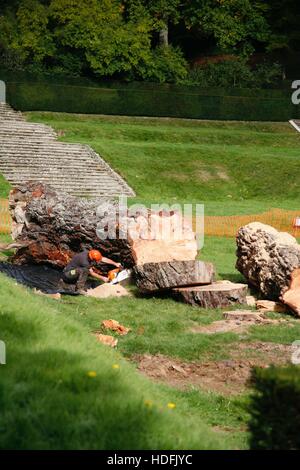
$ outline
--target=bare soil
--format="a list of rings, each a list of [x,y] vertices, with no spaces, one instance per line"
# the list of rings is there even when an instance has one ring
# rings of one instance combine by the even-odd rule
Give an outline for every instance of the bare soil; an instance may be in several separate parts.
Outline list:
[[[132,358],[137,364],[140,372],[154,380],[183,390],[193,387],[226,395],[240,394],[246,391],[249,386],[249,381],[251,374],[251,369],[255,366],[266,368],[271,364],[282,365],[290,362],[291,352],[291,346],[287,345],[260,342],[244,343],[243,342],[231,347],[230,359],[215,361],[207,361],[203,362],[197,361],[187,362],[177,359],[164,356],[159,354],[155,355],[146,354],[133,356]]]
[[[256,325],[272,325],[285,323],[289,323],[289,326],[293,326],[289,320],[279,319],[281,320],[263,319],[257,319],[253,319],[245,320],[233,320],[229,319],[219,320],[211,323],[207,325],[197,325],[190,327],[189,331],[193,333],[212,334],[229,332],[240,333],[246,332],[251,326]]]

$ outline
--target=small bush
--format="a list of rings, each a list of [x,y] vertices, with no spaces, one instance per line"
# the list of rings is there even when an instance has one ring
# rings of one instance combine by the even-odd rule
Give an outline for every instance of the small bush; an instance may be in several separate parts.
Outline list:
[[[218,63],[212,63],[192,68],[186,81],[187,84],[200,86],[203,87],[236,87],[241,88],[243,87],[254,88],[277,87],[282,79],[282,67],[278,64],[265,62],[256,66],[253,70],[243,58],[236,58]]]
[[[152,50],[152,59],[143,70],[139,71],[140,78],[146,81],[164,83],[178,83],[184,80],[188,76],[187,64],[180,49],[171,46],[167,47],[162,46]]]
[[[255,369],[253,375],[253,381],[255,385],[255,392],[252,398],[250,408],[251,419],[250,424],[251,439],[250,443],[251,449],[285,450],[300,449],[300,367],[296,366],[291,366],[282,368],[272,367],[268,369]]]

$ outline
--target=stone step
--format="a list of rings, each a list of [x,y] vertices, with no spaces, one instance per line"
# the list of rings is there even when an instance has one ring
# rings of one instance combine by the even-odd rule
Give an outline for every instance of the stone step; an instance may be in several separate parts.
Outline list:
[[[7,168],[7,170],[15,170],[19,172],[22,171],[26,171],[26,168],[33,171],[38,170],[46,171],[51,169],[59,171],[63,171],[65,169],[69,171],[73,171],[78,173],[79,170],[92,172],[95,171],[99,171],[104,173],[108,173],[106,167],[101,165],[102,164],[93,165],[90,161],[86,161],[75,163],[70,159],[68,162],[60,160],[61,161],[57,162],[50,160],[47,162],[40,160],[35,162],[27,161],[22,161],[21,163],[11,162],[7,163],[6,160],[0,157],[0,164],[1,168]],[[113,174],[113,172],[109,172]]]
[[[48,181],[53,180],[53,182],[66,181],[70,181],[70,182],[74,181],[74,177],[67,174],[65,175],[52,175],[50,174],[46,176],[42,174],[37,174],[33,175],[29,174],[11,174],[5,172],[4,174],[9,180],[14,181],[19,181],[20,179],[28,181],[33,178],[42,181]],[[103,184],[110,183],[115,183],[115,180],[113,178],[97,176],[91,177],[90,175],[87,177],[81,177],[76,179],[76,181],[79,184],[83,182],[88,183],[99,183]]]
[[[76,152],[75,153],[67,152],[69,153],[59,152],[34,152],[31,154],[16,154],[15,152],[7,153],[0,151],[0,158],[8,162],[18,163],[22,159],[33,164],[38,161],[43,161],[47,163],[50,159],[53,163],[56,161],[74,161],[74,163],[79,162],[89,162],[92,164],[101,164],[101,158],[94,159],[88,154],[84,154]],[[44,158],[47,157],[47,159]]]
[[[50,172],[52,174],[56,173],[59,174],[63,172],[70,174],[78,175],[79,173],[84,174],[94,174],[96,173],[100,175],[115,175],[115,173],[107,172],[105,168],[100,166],[95,168],[91,166],[86,167],[86,166],[61,165],[57,168],[50,165],[42,165],[35,167],[25,164],[18,166],[9,165],[5,165],[0,158],[0,167],[1,171],[3,171],[20,174],[21,173],[28,173],[32,174],[39,173],[37,174]]]
[[[55,174],[35,173],[36,174],[29,173],[25,174],[21,173],[13,173],[2,171],[3,174],[9,181],[14,182],[22,180],[23,181],[28,181],[32,179],[43,181],[53,181],[54,184],[60,181],[65,181],[74,182],[80,184],[83,182],[87,183],[108,184],[112,184],[124,187],[126,185],[122,185],[118,182],[112,177],[101,175],[94,175],[80,176],[75,179],[75,175],[63,174]]]
[[[33,166],[30,161],[24,161],[18,164],[16,163],[7,163],[0,158],[0,166],[2,170],[4,168],[11,171],[26,171],[26,167],[30,171],[51,171],[51,169],[54,171],[60,172],[65,169],[68,169],[68,173],[73,170],[77,175],[79,169],[89,172],[100,172],[104,174],[108,174],[106,168],[100,165],[95,166],[90,164],[89,166],[80,163],[72,165],[72,161],[66,162],[58,162],[52,166],[53,161],[45,162],[40,161],[40,164]]]
[[[87,157],[78,156],[70,155],[57,155],[53,156],[53,154],[45,155],[38,155],[34,156],[32,155],[27,157],[23,155],[17,157],[13,156],[1,155],[0,153],[0,162],[5,165],[12,166],[23,167],[23,165],[29,165],[33,167],[38,167],[41,165],[48,167],[52,165],[56,166],[60,168],[66,165],[69,167],[78,167],[103,168],[107,172],[107,167],[99,157],[99,161],[94,161]],[[45,156],[49,157],[46,160]]]
[[[44,138],[54,141],[57,137],[58,136],[54,133],[49,133],[49,131],[45,130],[38,130],[34,131],[30,130],[31,129],[25,130],[15,129],[11,128],[10,131],[3,129],[1,129],[1,123],[0,126],[0,134],[1,138],[6,139],[14,139],[18,140],[23,137],[35,139],[41,138],[46,139]]]
[[[25,137],[26,139],[25,144],[28,141],[35,143],[36,141],[37,145],[41,141],[45,143],[49,142],[49,143],[60,142],[56,140],[56,135],[54,134],[52,135],[48,133],[43,133],[41,132],[33,134],[32,132],[25,133],[20,133],[16,131],[10,134],[6,133],[0,131],[0,135],[1,141],[6,142],[14,142],[18,143],[24,139]]]
[[[88,151],[84,150],[72,149],[44,149],[42,148],[38,149],[34,149],[30,153],[29,149],[25,152],[18,150],[10,149],[6,149],[0,148],[0,155],[6,156],[9,158],[14,158],[12,157],[18,158],[23,156],[26,158],[34,158],[34,156],[39,156],[39,155],[43,156],[45,155],[61,157],[64,155],[71,157],[81,156],[86,159],[87,158],[91,161],[91,155]]]
[[[42,124],[38,124],[30,123],[19,121],[11,121],[7,122],[3,120],[0,127],[2,132],[4,133],[8,133],[9,134],[15,131],[24,132],[33,131],[33,133],[42,132],[47,132],[50,134],[55,133],[55,130],[48,126],[49,125]]]
[[[32,153],[33,151],[38,152],[56,152],[77,153],[75,152],[86,153],[87,155],[91,155],[87,147],[78,147],[74,145],[73,147],[67,145],[65,146],[49,146],[42,144],[38,146],[30,145],[25,146],[22,149],[22,140],[21,143],[10,146],[3,144],[0,149],[1,153],[7,152],[9,154],[13,152],[20,154]]]
[[[14,149],[20,153],[25,152],[29,152],[33,150],[46,150],[64,151],[62,150],[69,151],[79,151],[84,152],[91,154],[89,147],[85,145],[75,144],[65,144],[55,143],[55,141],[51,142],[46,142],[42,141],[38,142],[32,142],[29,140],[23,145],[21,140],[18,142],[8,142],[1,139],[1,150],[6,150],[9,152],[13,151]]]
[[[35,177],[43,177],[50,178],[61,177],[74,179],[75,178],[79,180],[83,179],[87,180],[87,179],[91,180],[95,178],[102,181],[109,180],[115,180],[114,175],[110,175],[100,170],[93,171],[95,172],[87,171],[81,172],[79,168],[77,171],[68,171],[72,169],[67,169],[67,171],[61,170],[57,172],[52,171],[48,169],[44,168],[39,171],[27,171],[8,169],[0,165],[0,172],[4,174],[9,179],[22,177],[26,178]]]
[[[115,185],[110,185],[106,184],[102,186],[98,184],[73,184],[75,185],[69,184],[66,188],[65,182],[55,183],[54,181],[51,185],[54,189],[59,188],[65,189],[66,192],[75,191],[79,192],[83,190],[88,191],[93,191],[97,190],[107,192],[116,192],[116,194],[126,194],[126,192],[122,192],[119,186]],[[41,181],[40,179],[33,178],[31,179],[23,179],[25,180],[20,179],[13,182],[16,184],[26,183],[29,181],[35,181],[41,183],[45,183],[49,184],[48,180]]]
[[[46,125],[42,124],[26,123],[27,122],[18,121],[14,121],[7,123],[7,122],[3,120],[0,127],[2,132],[4,133],[8,133],[9,134],[15,132],[13,131],[27,132],[32,131],[33,133],[44,132],[51,134],[55,133],[54,129]]]
[[[56,190],[60,190],[76,196],[96,197],[109,195],[114,197],[122,194],[131,196],[135,194],[121,176],[114,172],[106,162],[92,149],[88,145],[79,143],[66,143],[58,141],[56,132],[50,127],[46,125],[26,122],[21,114],[14,111],[7,105],[0,104],[0,170],[12,185],[29,181],[37,181],[51,184]]]

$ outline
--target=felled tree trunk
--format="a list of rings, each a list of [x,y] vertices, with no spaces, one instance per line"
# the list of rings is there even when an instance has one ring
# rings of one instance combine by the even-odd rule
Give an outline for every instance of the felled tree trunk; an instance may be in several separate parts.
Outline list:
[[[179,286],[189,286],[203,284],[209,284],[214,281],[215,273],[213,264],[197,260],[198,261],[177,261],[158,263],[148,263],[134,268],[134,277],[138,288],[144,293],[148,293],[170,289]]]
[[[81,200],[55,191],[49,186],[36,183],[27,183],[12,190],[10,196],[10,210],[13,221],[12,236],[17,243],[23,245],[17,251],[14,257],[14,263],[48,263],[61,267],[65,266],[74,254],[84,249],[99,249],[104,255],[121,262],[125,267],[131,267],[136,264],[142,264],[152,261],[163,261],[195,259],[197,254],[197,245],[195,235],[189,223],[182,218],[181,214],[173,212],[155,212],[147,211],[134,213],[126,210],[120,209],[118,201],[102,199],[92,200]],[[170,228],[169,238],[162,228],[168,221]],[[176,232],[178,227],[182,227],[181,233],[181,237],[174,237],[172,231]]]
[[[177,300],[196,306],[204,308],[221,308],[230,306],[236,304],[246,304],[246,297],[248,289],[247,284],[236,284],[229,282],[218,282],[203,286],[181,287],[172,290],[173,297]]]
[[[287,233],[279,232],[271,226],[255,222],[242,227],[238,232],[236,240],[237,242],[237,260],[236,267],[246,278],[248,282],[259,290],[267,299],[274,300],[281,300],[293,309],[296,313],[300,314],[300,248],[296,239]]]

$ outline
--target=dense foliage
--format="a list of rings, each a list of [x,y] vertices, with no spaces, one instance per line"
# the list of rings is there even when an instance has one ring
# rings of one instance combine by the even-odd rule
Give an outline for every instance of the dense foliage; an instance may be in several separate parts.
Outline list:
[[[291,450],[300,449],[300,371],[299,366],[291,366],[283,368],[256,369],[253,378],[255,385],[256,392],[252,398],[251,405],[249,408],[251,415],[250,427],[251,435],[251,445],[252,449],[268,450]]]
[[[300,10],[297,0],[270,1],[228,0],[84,0],[77,2],[71,0],[0,0],[0,66],[7,69],[66,75],[162,82],[212,85],[209,79],[214,65],[202,63],[190,72],[189,62],[197,63],[197,58],[211,55],[221,57],[222,67],[217,64],[216,71],[222,86],[231,83],[233,70],[240,63],[242,70],[240,74],[235,74],[234,85],[244,86],[247,81],[256,86],[268,86],[270,79],[260,72],[252,75],[253,64],[250,59],[263,54],[263,60],[258,62],[258,66],[275,73],[276,79],[283,77],[282,69],[273,64],[289,53],[300,49],[300,37],[298,25]],[[240,79],[237,75],[250,77]],[[255,58],[254,70],[257,63]]]

